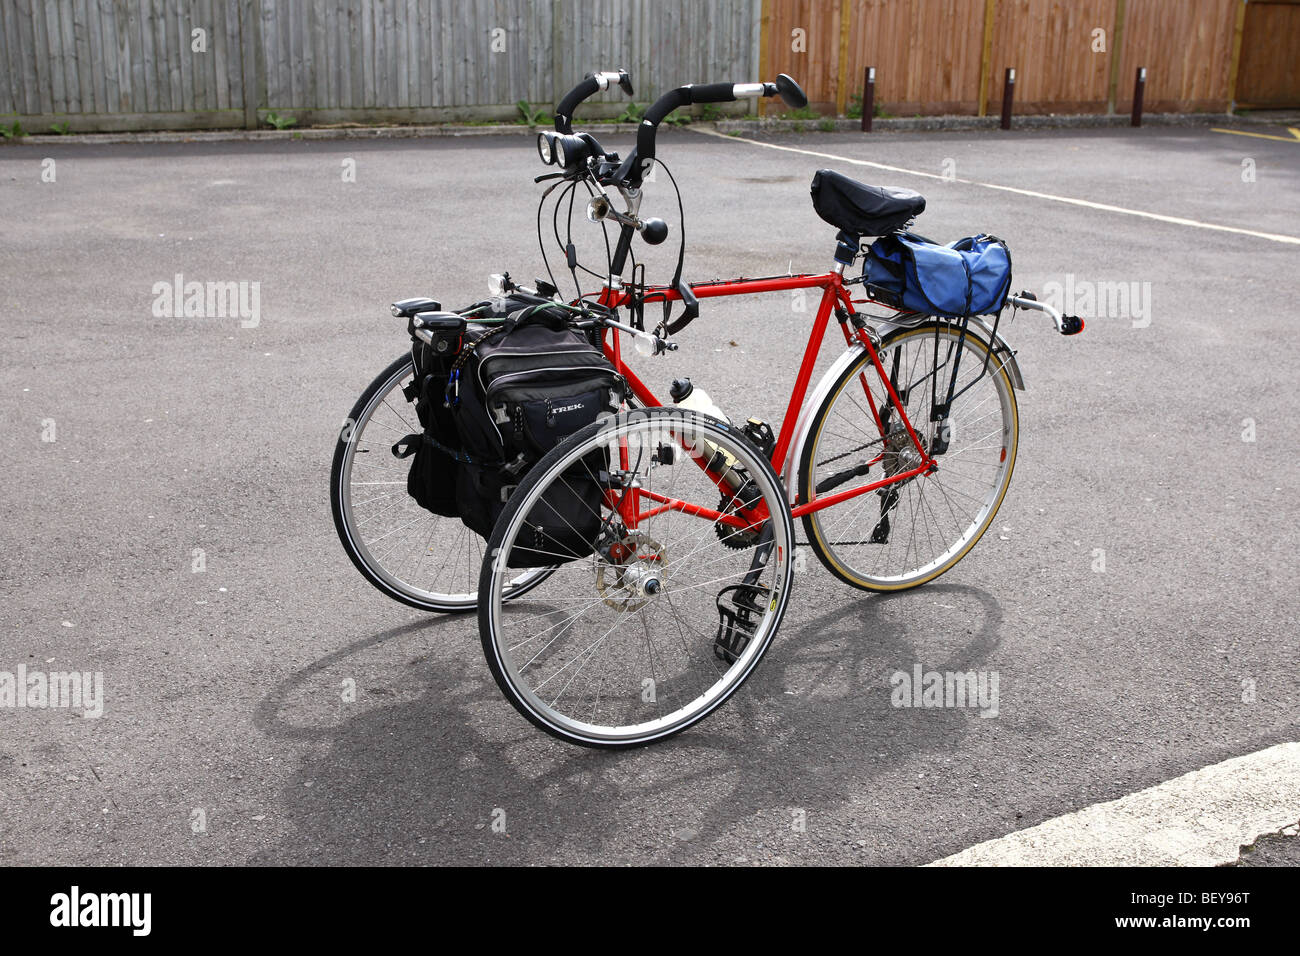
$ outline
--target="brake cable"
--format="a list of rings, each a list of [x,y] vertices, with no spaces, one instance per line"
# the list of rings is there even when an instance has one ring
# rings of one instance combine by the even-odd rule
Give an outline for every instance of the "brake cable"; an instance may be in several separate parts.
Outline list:
[[[585,180],[573,180],[570,185],[566,194],[562,194],[557,200],[553,213],[553,233],[558,247],[565,252],[567,265],[568,247],[572,245],[572,206],[573,194],[578,183]],[[569,198],[569,211],[566,229],[567,241],[560,238],[558,231],[558,215],[560,207],[564,202],[567,194]],[[600,274],[576,261],[575,255],[575,266],[570,266],[571,272],[576,269],[580,269],[596,279],[605,280],[607,276]],[[605,238],[608,252],[608,235],[606,231]],[[579,296],[583,295],[579,285],[578,290]],[[576,286],[576,273],[574,279]],[[590,190],[590,184],[586,187]]]
[[[605,280],[607,288],[612,287],[612,268],[613,264],[612,253],[610,246],[608,228],[606,222],[602,220],[600,224],[606,247],[607,256],[606,257],[607,271]],[[594,197],[595,193],[590,182],[584,179],[583,182],[587,189],[590,196]],[[633,268],[635,271],[635,255],[632,256]]]
[[[684,208],[680,190],[671,172],[665,163],[656,157],[655,162],[664,169],[670,180],[676,193],[679,210],[678,220],[680,237],[678,258],[671,285],[675,289],[679,286],[683,269],[685,244]],[[664,306],[665,313],[664,318],[660,325],[666,334],[668,331],[668,318],[671,310],[669,300],[665,299]]]
[[[558,288],[558,283],[549,264],[549,258],[546,253],[542,232],[542,217],[546,200],[553,191],[560,186],[561,182],[557,181],[547,188],[543,193],[539,201],[536,222],[536,229],[539,247],[552,287]],[[558,230],[557,232],[557,243],[558,241]],[[556,178],[552,176],[546,178]]]

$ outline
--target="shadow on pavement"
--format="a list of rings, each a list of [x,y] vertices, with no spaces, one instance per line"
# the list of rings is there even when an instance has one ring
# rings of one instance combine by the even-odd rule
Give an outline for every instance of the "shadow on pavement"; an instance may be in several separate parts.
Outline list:
[[[968,626],[940,660],[919,646],[905,606],[916,596],[867,595],[781,634],[748,684],[707,721],[664,743],[631,752],[596,752],[564,744],[534,729],[502,697],[465,633],[466,618],[440,618],[392,628],[353,643],[293,674],[259,704],[254,724],[269,736],[321,746],[318,755],[308,753],[283,794],[284,813],[298,832],[250,859],[250,863],[293,864],[700,862],[771,856],[791,834],[791,807],[813,814],[837,808],[899,762],[931,750],[958,756],[973,715],[952,710],[917,713],[891,707],[889,674],[920,660],[928,670],[977,670],[999,643],[1002,613],[997,601],[983,590],[954,584],[926,588],[923,600],[954,607]],[[364,698],[407,697],[370,706],[333,724],[307,704],[303,689],[330,683],[376,650],[389,668],[388,686],[373,686]],[[889,820],[858,820],[835,838],[888,846]],[[432,635],[440,642],[394,671],[398,657],[410,657],[410,644]],[[748,818],[747,835],[728,831]],[[759,846],[753,828],[772,835]],[[460,638],[442,640],[460,626]]]

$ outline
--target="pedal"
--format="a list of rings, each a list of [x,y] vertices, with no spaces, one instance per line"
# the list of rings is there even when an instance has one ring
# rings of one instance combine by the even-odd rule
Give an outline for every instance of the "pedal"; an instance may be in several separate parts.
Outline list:
[[[891,526],[888,513],[896,507],[899,497],[896,488],[891,487],[880,491],[881,501],[881,516],[879,521],[873,529],[870,536],[870,542],[874,544],[884,544],[888,543]]]
[[[761,586],[741,584],[727,587],[720,591],[716,601],[720,619],[714,643],[714,655],[731,666],[738,660],[757,630],[758,622],[755,617],[763,612],[770,590]]]
[[[751,416],[742,428],[742,433],[750,442],[756,448],[760,451],[765,458],[771,458],[775,445],[776,439],[770,424],[760,419]]]
[[[882,516],[877,525],[873,528],[870,538],[871,543],[876,544],[883,544],[888,543],[890,528],[890,523],[887,516]]]

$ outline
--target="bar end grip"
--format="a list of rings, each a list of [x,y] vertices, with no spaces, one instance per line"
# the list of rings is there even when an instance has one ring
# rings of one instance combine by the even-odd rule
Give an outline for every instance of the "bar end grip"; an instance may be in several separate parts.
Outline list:
[[[788,75],[782,73],[777,76],[775,83],[777,92],[788,107],[796,109],[806,107],[808,103],[806,94],[795,80]]]

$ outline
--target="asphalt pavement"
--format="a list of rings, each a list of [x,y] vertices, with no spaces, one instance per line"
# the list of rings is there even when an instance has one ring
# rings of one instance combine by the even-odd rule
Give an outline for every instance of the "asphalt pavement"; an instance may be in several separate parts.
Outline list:
[[[849,590],[809,559],[778,638],[756,674],[722,711],[675,739],[638,752],[608,754],[569,747],[534,730],[501,698],[483,660],[474,618],[423,615],[383,598],[349,564],[331,528],[327,479],[335,434],[357,395],[406,345],[388,302],[426,294],[454,307],[484,297],[488,273],[541,274],[535,231],[537,156],[528,137],[0,147],[0,272],[5,346],[1,355],[0,668],[102,673],[103,716],[56,708],[0,708],[0,864],[371,863],[743,863],[920,864],[1223,760],[1300,738],[1296,582],[1300,551],[1296,303],[1299,291],[1300,143],[1197,128],[776,136],[753,141],[667,129],[659,149],[683,190],[689,280],[829,268],[835,232],[813,213],[807,185],[819,166],[928,196],[917,230],[941,241],[986,231],[1009,241],[1017,288],[1131,293],[1127,308],[1095,308],[1083,336],[1062,339],[1041,316],[1022,314],[1004,328],[1026,376],[1016,474],[993,529],[955,570],[922,589],[887,598]],[[671,358],[639,360],[653,387],[688,374],[733,417],[780,421],[815,305],[783,296],[707,301]],[[923,669],[997,673],[999,712],[891,707],[891,673]],[[190,317],[160,301],[177,279],[255,285],[256,316]],[[651,279],[670,275],[682,217],[661,171],[641,211],[670,221],[671,241],[645,253]],[[1255,858],[1286,857],[1266,843]]]

